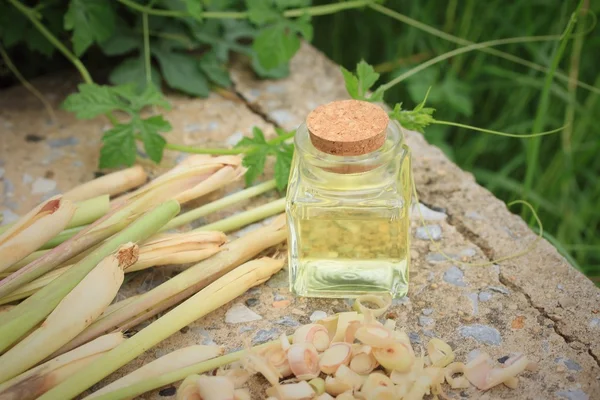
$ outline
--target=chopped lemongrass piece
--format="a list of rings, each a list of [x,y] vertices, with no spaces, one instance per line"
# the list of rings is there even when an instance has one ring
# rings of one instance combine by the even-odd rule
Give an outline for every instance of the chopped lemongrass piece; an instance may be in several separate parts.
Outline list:
[[[250,391],[246,388],[239,388],[234,390],[234,395],[233,400],[252,400]]]
[[[294,339],[294,345],[293,343],[287,352],[287,357],[291,371],[299,380],[310,380],[319,377],[319,355],[314,345],[307,342],[302,342],[296,343]]]
[[[305,381],[300,381],[302,382],[294,383],[277,385],[266,390],[267,396],[272,396],[278,399],[283,400],[310,400],[314,398],[315,392],[311,386]]]
[[[296,330],[294,334],[293,339],[294,344],[305,343],[309,343],[313,344],[317,351],[324,351],[330,346],[330,341],[329,334],[327,330],[323,325],[315,324],[308,324],[300,327]]]
[[[283,378],[289,377],[292,373],[286,352],[279,345],[275,345],[266,349],[264,353],[264,357],[268,363],[272,366],[278,371],[280,376]]]
[[[321,378],[314,378],[307,382],[311,385],[311,386],[317,395],[321,395],[321,394],[325,393],[325,381]]]
[[[348,391],[341,394],[336,397],[336,400],[356,400],[356,398],[354,396],[352,391]]]
[[[234,215],[216,222],[203,226],[194,230],[195,231],[212,231],[231,232],[239,229],[242,227],[283,212],[285,209],[285,197],[271,202]]]
[[[224,369],[222,368],[218,369],[216,375],[219,376],[224,376],[228,378],[234,385],[235,389],[242,388],[250,378],[250,373],[242,367],[238,367],[236,368]]]
[[[323,393],[321,394],[314,399],[316,400],[334,400],[334,397],[327,393]]]
[[[0,372],[0,383],[10,379],[25,371],[44,359],[82,331],[103,312],[115,297],[123,281],[124,275],[123,268],[137,260],[138,247],[134,244],[128,244],[119,249],[116,253],[105,258],[91,271],[67,294],[39,327],[1,356],[0,363],[4,366]]]
[[[373,354],[371,346],[365,345],[354,345],[357,347],[353,347],[353,354],[352,359],[349,365],[350,369],[357,373],[361,375],[365,375],[371,373],[379,365]]]
[[[335,378],[329,375],[325,379],[325,391],[329,394],[333,396],[337,396],[352,389],[352,384],[347,382],[340,379]]]
[[[265,226],[224,245],[222,251],[207,259],[187,269],[164,283],[141,295],[128,305],[98,320],[61,351],[67,351],[98,336],[110,331],[149,309],[165,302],[183,292],[188,291],[182,300],[190,296],[218,278],[268,248],[284,241],[286,237],[285,221],[282,217]]]
[[[394,387],[394,384],[390,378],[384,374],[380,372],[373,372],[366,378],[361,389],[361,393],[368,399],[370,399],[373,392],[379,387],[392,388]]]
[[[203,361],[217,357],[223,354],[223,350],[220,346],[195,345],[176,350],[145,365],[125,376],[115,381],[86,397],[85,399],[92,399],[97,397],[102,394],[109,393],[123,387],[129,386],[145,379],[150,379]]]
[[[200,378],[200,375],[194,374],[186,377],[181,384],[177,390],[176,400],[201,400],[198,390],[198,387],[196,383],[198,378]]]
[[[340,365],[348,365],[352,355],[352,348],[350,344],[343,342],[339,342],[337,343],[332,343],[330,347],[322,353],[319,363],[320,370],[326,374],[333,374],[336,372]]]
[[[445,367],[454,361],[454,354],[451,348],[448,344],[441,340],[436,338],[429,339],[427,346],[427,352],[432,365],[432,366],[437,367]]]
[[[318,322],[326,326],[329,331],[331,327],[335,327],[332,342],[340,342],[344,340],[346,331],[350,322],[353,321],[363,321],[365,316],[356,312],[343,312],[338,314],[337,314],[335,319],[331,319],[336,323],[329,322],[329,318]],[[331,336],[331,330],[330,333]]]
[[[394,342],[384,347],[373,348],[373,354],[380,365],[389,370],[396,370],[402,372],[410,370],[410,369],[414,362],[414,356],[407,345],[398,342]]]
[[[140,165],[129,168],[105,175],[80,185],[70,190],[64,194],[65,198],[75,202],[87,200],[102,195],[108,195],[113,196],[125,192],[141,185],[146,182],[147,176],[143,168]]]
[[[454,362],[446,367],[444,370],[446,380],[452,389],[458,389],[467,388],[471,385],[465,376],[455,377],[453,375],[460,374],[464,374],[465,370],[465,365],[460,362]]]
[[[121,345],[103,355],[97,362],[79,371],[63,382],[40,397],[40,400],[61,400],[74,397],[156,344],[165,339],[185,326],[231,301],[244,293],[250,288],[263,283],[282,268],[283,261],[265,258],[248,262],[223,276],[140,331]]]
[[[55,196],[50,199],[42,203],[35,208],[7,229],[0,237],[0,271],[4,271],[19,261],[35,251],[48,240],[64,229],[71,219],[75,212],[76,208],[73,203],[58,196]]]
[[[42,394],[59,383],[63,381],[74,372],[88,365],[97,359],[100,355],[122,343],[125,339],[120,332],[102,336],[78,348],[31,369],[0,385],[0,399],[33,400]]]
[[[379,317],[385,313],[388,310],[392,303],[392,299],[390,295],[386,294],[381,296],[377,295],[361,295],[356,298],[352,308],[356,311],[364,314],[366,309],[370,311],[374,317]],[[364,303],[371,303],[377,306],[377,308],[371,308],[367,307]]]
[[[354,337],[362,343],[374,347],[381,347],[390,346],[396,343],[391,334],[390,331],[383,327],[383,326],[371,324],[367,324],[359,327],[355,332]]]
[[[21,303],[7,312],[0,314],[0,352],[5,350],[45,318],[76,285],[103,259],[113,252],[124,243],[131,241],[135,242],[144,240],[154,233],[179,211],[179,204],[175,201],[170,201],[160,205],[139,218],[124,230],[113,236],[62,275]]]
[[[365,378],[353,371],[348,367],[342,363],[339,367],[335,373],[335,378],[339,379],[347,383],[351,384],[353,390],[358,391],[362,386],[364,382]]]

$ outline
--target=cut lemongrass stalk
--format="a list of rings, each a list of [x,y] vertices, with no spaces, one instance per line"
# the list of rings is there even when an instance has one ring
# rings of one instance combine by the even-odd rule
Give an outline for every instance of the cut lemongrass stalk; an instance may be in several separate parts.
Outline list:
[[[320,378],[314,378],[308,382],[311,386],[317,395],[321,395],[321,394],[325,393],[325,383],[324,379]]]
[[[367,324],[359,327],[355,332],[354,337],[362,343],[371,346],[375,348],[380,347],[390,346],[396,343],[391,334],[389,330],[388,330],[382,326],[373,324]]]
[[[315,391],[306,381],[302,381],[297,383],[281,384],[270,388],[266,390],[266,395],[275,397],[279,399],[292,400],[301,400],[312,399],[315,395]]]
[[[110,255],[104,259],[81,280],[60,302],[39,327],[0,357],[0,364],[4,366],[0,372],[0,383],[10,379],[25,371],[44,359],[82,331],[98,317],[112,301],[116,295],[123,281],[124,275],[123,269],[137,260],[138,252],[138,246],[132,243],[123,246],[114,254]]]
[[[366,375],[372,372],[378,365],[378,363],[373,354],[371,346],[363,345],[356,345],[356,347],[353,347],[353,356],[351,361],[349,365],[350,369],[357,373],[361,375]]]
[[[302,342],[296,343],[294,340],[294,344],[287,350],[287,357],[291,371],[299,380],[308,380],[316,378],[319,376],[319,355],[314,345],[308,342]]]
[[[39,250],[34,252],[29,255],[5,270],[2,277],[8,276],[13,272],[36,260],[42,256],[50,250]]]
[[[44,243],[40,248],[42,250],[47,250],[52,249],[58,246],[64,242],[74,237],[91,225],[86,226],[82,226],[74,227],[66,229],[60,232],[49,240]]]
[[[233,400],[235,393],[235,389],[232,382],[225,377],[224,377],[202,375],[196,378],[196,384],[198,391],[199,399],[204,400]]]
[[[63,381],[74,372],[88,365],[99,357],[103,353],[116,347],[125,340],[122,334],[119,332],[102,336],[87,344],[71,351],[59,357],[50,360],[45,363],[31,369],[0,385],[0,399],[28,400],[34,400],[42,394],[59,383]]]
[[[193,374],[186,377],[185,378],[177,390],[176,400],[199,400],[200,398],[197,385],[197,380],[200,376],[196,374]]]
[[[352,390],[352,385],[349,383],[329,375],[325,379],[325,391],[329,394],[336,397],[347,391]]]
[[[126,242],[138,242],[146,239],[154,233],[180,211],[179,203],[173,200],[164,203],[143,215],[122,231],[105,241],[102,245],[76,264],[65,273],[24,301],[7,312],[0,314],[0,351],[4,351],[46,317],[58,304],[98,263]]]
[[[448,344],[441,340],[436,338],[429,339],[427,346],[427,352],[432,365],[432,366],[441,368],[445,367],[454,361],[454,354],[451,347]]]
[[[140,296],[141,295],[135,295],[118,302],[116,302],[108,306],[100,317],[101,318],[108,315],[117,310],[121,308],[126,306]]]
[[[251,393],[248,388],[239,388],[234,390],[234,395],[233,400],[252,400]]]
[[[406,345],[403,343],[395,342],[382,347],[377,347],[373,348],[373,355],[380,365],[389,370],[395,370],[401,372],[409,371],[414,362],[415,358],[411,350],[409,350],[410,345]]]
[[[385,313],[388,310],[392,303],[392,299],[390,295],[386,294],[387,295],[362,295],[356,298],[352,308],[356,311],[364,314],[367,309],[371,312],[374,317],[379,317]],[[377,308],[371,308],[367,307],[364,303],[371,303],[377,306]]]
[[[218,346],[195,345],[176,350],[145,365],[125,376],[115,381],[86,397],[84,399],[92,399],[106,393],[112,392],[116,390],[142,381],[145,379],[151,379],[173,371],[223,355],[223,349]]]
[[[394,384],[390,378],[384,374],[380,372],[374,372],[369,375],[364,382],[360,392],[368,399],[372,398],[371,395],[378,387],[382,387],[393,388]]]
[[[327,330],[323,325],[317,324],[308,324],[300,327],[295,331],[294,336],[294,343],[298,344],[301,343],[309,343],[315,346],[317,351],[324,351],[330,346],[330,341],[329,334]]]
[[[66,228],[78,227],[92,223],[106,214],[110,208],[110,200],[108,195],[101,195],[76,203],[76,209],[74,214]],[[72,201],[76,200],[68,199]]]
[[[4,297],[0,298],[0,304],[4,304],[8,303],[25,298],[29,297],[61,275],[71,267],[69,266],[66,267],[58,268],[23,286],[22,286],[10,294]]]
[[[8,228],[0,237],[0,271],[4,271],[14,264],[37,250],[40,246],[65,228],[75,212],[76,207],[72,202],[62,199],[61,196],[55,196],[50,199],[42,203],[20,219],[13,225]]]
[[[353,371],[346,365],[341,364],[335,373],[335,378],[339,379],[352,385],[352,389],[356,391],[360,390],[362,386],[364,381],[364,377],[360,376],[360,375]]]
[[[281,348],[281,346],[273,346],[265,351],[264,356],[267,362],[271,364],[279,373],[279,375],[283,378],[289,377],[293,373],[290,367],[290,363],[288,361],[288,353]],[[318,359],[318,353],[317,356]]]
[[[350,344],[343,342],[338,342],[332,344],[326,351],[321,354],[319,365],[321,371],[326,374],[333,374],[336,372],[340,365],[348,365],[352,355],[352,349]]]
[[[113,196],[133,189],[145,183],[147,179],[147,175],[142,167],[138,165],[133,167],[111,173],[87,182],[72,189],[64,194],[65,198],[74,201],[82,201],[90,199],[97,196],[106,195]]]
[[[351,321],[363,321],[365,315],[354,312],[344,312],[338,314],[336,319],[337,323],[330,326],[335,326],[335,333],[332,339],[332,342],[339,342],[344,340],[348,326]],[[327,323],[324,319],[323,324],[329,329],[331,328],[324,324]]]
[[[455,362],[447,366],[444,370],[445,379],[448,383],[452,389],[461,389],[470,387],[470,383],[464,375],[458,376],[454,375],[460,374],[464,374],[465,370],[465,365],[460,362]]]
[[[275,188],[276,184],[274,180],[271,180],[240,191],[207,204],[182,214],[176,217],[163,227],[162,231],[177,228],[196,220],[200,218],[242,201],[247,200],[264,193]]]
[[[257,207],[250,210],[239,213],[232,216],[196,229],[193,231],[212,231],[231,232],[239,229],[242,227],[280,213],[285,210],[285,197]]]
[[[124,307],[97,321],[93,324],[67,346],[60,350],[65,351],[78,346],[98,336],[111,331],[116,327],[125,322],[150,309],[187,290],[198,291],[215,280],[258,254],[262,251],[284,241],[287,235],[285,227],[285,217],[281,216],[268,225],[247,234],[224,245],[223,250],[211,257],[189,268],[162,284],[143,294],[133,302]],[[187,296],[194,294],[187,292]]]
[[[40,397],[40,400],[62,400],[74,397],[141,354],[148,349],[175,333],[185,326],[226,304],[244,293],[249,289],[265,282],[283,266],[283,261],[266,258],[262,258],[247,263],[226,274],[140,331],[135,335],[119,346],[100,357],[97,362],[79,371],[63,382]]]
[[[235,368],[227,369],[219,368],[216,373],[217,376],[224,376],[231,380],[234,385],[235,389],[242,388],[246,384],[250,377],[250,373],[246,370],[238,367],[239,368]]]

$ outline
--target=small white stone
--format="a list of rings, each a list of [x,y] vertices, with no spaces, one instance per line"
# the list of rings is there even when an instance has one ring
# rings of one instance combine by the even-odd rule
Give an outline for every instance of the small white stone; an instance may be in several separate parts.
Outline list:
[[[22,183],[26,185],[32,182],[33,182],[33,178],[30,174],[26,173],[23,175],[22,182]]]
[[[319,320],[323,319],[327,317],[327,313],[326,313],[323,311],[314,311],[309,318],[311,322],[315,322]]]
[[[0,168],[0,179],[4,176],[5,172],[5,169],[4,168]]]
[[[233,324],[238,323],[248,322],[260,320],[263,318],[241,303],[235,303],[227,312],[225,318],[225,322]]]
[[[425,221],[439,221],[447,219],[447,214],[441,212],[435,211],[420,203],[419,202],[418,209],[417,208],[416,204],[413,204],[411,211],[411,219],[414,220],[419,221],[422,216]],[[420,208],[420,213],[418,212]]]
[[[57,185],[56,181],[44,178],[38,178],[33,182],[32,189],[32,194],[40,194],[47,193],[53,190],[57,187]]]
[[[236,132],[229,136],[225,141],[225,142],[227,145],[232,147],[236,145],[244,136],[243,132],[237,131]]]

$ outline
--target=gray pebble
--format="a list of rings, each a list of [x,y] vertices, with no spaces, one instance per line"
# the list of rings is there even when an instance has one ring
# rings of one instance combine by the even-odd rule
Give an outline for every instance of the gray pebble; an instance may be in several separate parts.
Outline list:
[[[478,294],[476,293],[470,293],[465,295],[471,300],[473,308],[473,315],[477,315],[478,313]]]
[[[419,323],[418,321],[419,326],[425,327],[426,326],[430,326],[434,324],[434,319],[429,317],[419,316]]]
[[[485,291],[481,291],[483,292],[480,292],[478,298],[479,296],[479,301],[484,302],[489,301],[492,297],[493,295],[490,293]]]
[[[413,204],[411,211],[411,219],[418,221],[422,218],[426,221],[436,221],[445,220],[448,216],[443,212],[433,210],[419,202],[417,210],[416,204]]]
[[[600,318],[592,318],[589,323],[589,327],[592,328],[599,328],[600,326]]]
[[[259,300],[255,298],[250,298],[245,301],[245,303],[248,307],[252,307],[257,305],[259,302]]]
[[[564,290],[564,286],[562,284],[558,284],[557,286],[557,290],[558,289],[562,291]]]
[[[19,218],[19,216],[10,210],[8,209],[2,211],[3,216],[2,220],[2,224],[6,224],[14,222],[18,220]]]
[[[476,255],[476,250],[472,248],[469,248],[462,250],[459,254],[464,257],[472,257]]]
[[[265,330],[259,330],[252,340],[252,344],[254,345],[263,343],[271,340],[275,340],[280,335],[279,331],[275,328],[271,328],[273,329]]]
[[[414,344],[420,344],[421,342],[421,340],[419,334],[416,332],[410,332],[408,335],[411,343]]]
[[[447,259],[443,254],[439,253],[428,253],[426,257],[426,261],[429,263],[435,263],[447,261]],[[448,255],[452,258],[454,257],[452,255]]]
[[[481,353],[481,350],[479,349],[473,349],[475,350],[471,350],[467,355],[467,362],[469,362],[473,360],[478,357]]]
[[[557,391],[556,394],[559,398],[570,400],[589,400],[590,398],[588,394],[584,392],[580,389],[571,389],[567,390]]]
[[[287,270],[281,270],[271,277],[266,283],[267,286],[273,288],[283,288],[288,286],[289,284],[289,278]]]
[[[464,274],[462,270],[455,266],[453,266],[448,269],[445,272],[443,276],[444,281],[445,281],[456,286],[462,286],[462,287],[466,286],[466,285],[463,281]]]
[[[286,316],[281,319],[274,322],[277,324],[292,327],[296,327],[300,325],[300,323],[294,319],[288,316]]]
[[[44,178],[38,178],[33,182],[32,189],[32,194],[40,194],[47,193],[52,191],[56,188],[57,184],[57,182],[53,180]]]
[[[238,332],[241,334],[242,333],[243,333],[254,330],[254,328],[249,326],[244,326],[240,328]]]
[[[492,345],[500,345],[501,341],[502,341],[501,336],[498,330],[492,327],[484,325],[478,324],[466,326],[461,326],[458,331],[461,336],[466,337],[470,337],[483,344]]]
[[[70,146],[71,146],[75,145],[79,143],[78,139],[74,137],[66,137],[68,138],[51,139],[46,141],[46,142],[50,147],[55,148]]]
[[[314,311],[309,318],[311,322],[315,322],[319,320],[323,319],[327,317],[327,313],[323,311],[317,310],[318,311]]]
[[[410,298],[407,296],[403,296],[405,297],[397,298],[392,300],[392,305],[395,306],[402,305],[406,305],[410,304]]]
[[[9,197],[12,196],[15,187],[11,180],[10,180],[6,177],[3,178],[4,186],[4,191],[5,195]]]
[[[440,225],[428,225],[424,227],[418,227],[415,234],[416,238],[423,240],[430,240],[430,238],[436,241],[440,240],[442,236],[442,231]]]
[[[201,344],[204,345],[214,345],[216,344],[210,335],[210,334],[206,329],[198,327],[194,327],[196,328],[192,328],[193,332],[196,334],[201,336],[202,338]]]
[[[0,179],[4,176],[5,172],[5,169],[4,168],[0,168]]]
[[[510,291],[504,287],[493,286],[489,286],[488,289],[495,292],[505,294],[507,295],[510,294]]]
[[[559,357],[555,359],[556,364],[557,363],[561,363],[565,365],[569,370],[574,371],[581,371],[582,367],[576,362],[567,358]]]
[[[280,110],[273,110],[273,111],[269,113],[269,115],[277,124],[281,126],[285,126],[290,125],[293,120],[295,122],[296,118],[290,111],[283,109]]]
[[[434,310],[430,308],[425,308],[427,309],[423,309],[422,312],[423,315],[427,316],[431,315],[434,311]]]
[[[274,297],[274,301],[278,301],[285,300],[286,298],[286,297],[280,294],[275,294]]]
[[[246,292],[246,294],[251,295],[257,295],[261,293],[260,287],[254,287],[250,289]]]
[[[434,331],[430,330],[424,330],[426,329],[422,330],[422,331],[425,336],[433,338],[437,337],[437,336]]]

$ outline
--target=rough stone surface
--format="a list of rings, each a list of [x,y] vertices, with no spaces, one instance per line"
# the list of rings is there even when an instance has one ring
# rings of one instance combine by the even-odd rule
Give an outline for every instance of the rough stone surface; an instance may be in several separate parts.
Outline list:
[[[484,393],[473,389],[449,392],[453,398],[486,399],[600,399],[600,340],[600,291],[580,273],[569,266],[552,245],[541,239],[526,255],[484,266],[467,266],[458,262],[483,263],[502,258],[530,245],[537,238],[519,216],[508,211],[506,205],[476,183],[473,176],[461,170],[416,132],[408,132],[407,141],[414,153],[413,170],[420,200],[428,209],[444,215],[429,214],[430,224],[438,225],[444,235],[436,242],[415,239],[411,245],[411,284],[408,297],[394,301],[389,313],[397,319],[397,326],[407,332],[417,351],[432,337],[438,337],[452,344],[458,361],[465,361],[472,350],[488,352],[495,360],[520,351],[539,364],[539,371],[522,374],[517,392],[501,386]],[[102,132],[110,125],[102,118],[82,121],[58,108],[58,104],[76,87],[77,79],[64,75],[58,75],[33,82],[55,107],[56,121],[50,120],[36,98],[20,87],[4,90],[0,95],[0,210],[9,219],[22,215],[54,191],[65,191],[95,176]],[[290,77],[277,81],[257,80],[243,60],[233,64],[231,74],[236,88],[201,99],[169,94],[173,109],[165,114],[175,129],[167,135],[170,142],[199,146],[231,146],[243,135],[250,135],[253,126],[260,126],[269,138],[274,136],[274,126],[292,130],[319,104],[347,97],[339,68],[309,46],[304,45],[292,62]],[[163,354],[188,345],[214,343],[222,345],[229,351],[294,332],[293,321],[308,323],[314,310],[328,314],[349,309],[343,300],[304,299],[291,297],[287,288],[287,270],[259,288],[251,291],[170,337],[95,386],[101,387]],[[119,300],[166,281],[174,271],[166,267],[141,273],[127,282],[119,295]],[[225,324],[225,313],[236,303],[245,304],[264,319],[237,325]],[[275,198],[274,191],[254,201],[207,216],[204,221],[208,223]],[[163,170],[183,158],[176,152],[167,152],[161,168],[143,162],[152,175]],[[56,187],[45,193],[32,194],[32,182],[43,179],[56,181]],[[178,383],[144,395],[145,399],[174,399],[173,387]],[[264,398],[264,379],[252,379],[250,385],[254,398]],[[240,189],[244,183],[239,182],[201,201],[205,202]],[[273,307],[275,295],[285,296],[291,303],[281,308]],[[433,319],[434,325],[420,326],[423,317]],[[412,220],[413,232],[420,226],[419,220]],[[478,312],[473,315],[473,305],[477,300]],[[273,170],[268,164],[266,180]],[[24,173],[32,178],[24,183]]]

